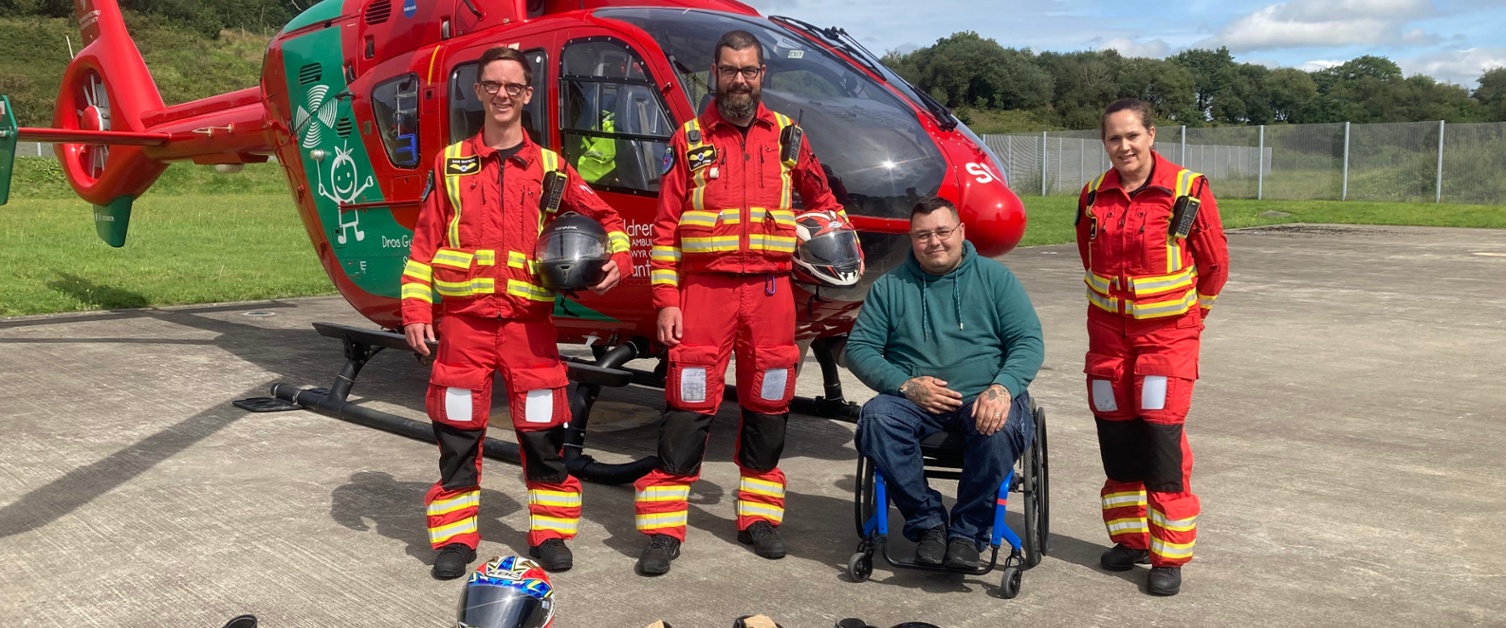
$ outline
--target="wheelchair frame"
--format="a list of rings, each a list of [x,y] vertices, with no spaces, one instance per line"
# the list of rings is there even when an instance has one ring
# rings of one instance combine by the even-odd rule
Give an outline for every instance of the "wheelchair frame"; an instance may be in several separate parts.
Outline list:
[[[1047,449],[1048,440],[1044,409],[1034,404],[1035,437],[1020,457],[1018,474],[1012,467],[998,490],[990,543],[992,551],[988,562],[972,570],[960,570],[938,565],[926,565],[907,560],[897,560],[890,555],[888,545],[889,502],[883,477],[865,457],[859,455],[855,493],[855,522],[860,541],[856,552],[848,562],[847,573],[852,582],[864,582],[872,575],[874,553],[880,553],[888,564],[894,568],[985,575],[997,568],[999,552],[1003,541],[1009,541],[1010,551],[1005,560],[1000,585],[1000,596],[1006,599],[1014,598],[1019,593],[1022,571],[1038,564],[1047,552],[1049,543],[1049,469]],[[921,447],[926,479],[958,479],[961,474],[961,450],[955,434],[940,432],[922,441]],[[1026,535],[1022,539],[1005,522],[1009,492],[1022,493]]]

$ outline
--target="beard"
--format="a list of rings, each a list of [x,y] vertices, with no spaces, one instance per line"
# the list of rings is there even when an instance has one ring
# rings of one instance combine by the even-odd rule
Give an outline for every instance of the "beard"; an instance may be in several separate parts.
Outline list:
[[[725,120],[740,120],[752,117],[756,111],[761,100],[761,88],[746,84],[739,86],[733,86],[717,92],[715,100],[718,111]]]

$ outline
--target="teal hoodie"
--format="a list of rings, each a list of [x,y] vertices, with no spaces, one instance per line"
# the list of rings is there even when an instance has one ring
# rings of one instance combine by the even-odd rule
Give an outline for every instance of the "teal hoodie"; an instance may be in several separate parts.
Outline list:
[[[846,361],[850,370],[868,386],[882,393],[897,394],[898,387],[912,377],[927,375],[946,381],[948,388],[962,393],[966,403],[992,384],[1001,384],[1016,397],[1033,381],[1043,361],[1044,347],[1040,322],[1028,296],[1012,272],[996,260],[980,257],[971,243],[964,242],[964,256],[955,269],[942,276],[928,274],[910,252],[904,264],[880,277],[871,288],[846,345]]]

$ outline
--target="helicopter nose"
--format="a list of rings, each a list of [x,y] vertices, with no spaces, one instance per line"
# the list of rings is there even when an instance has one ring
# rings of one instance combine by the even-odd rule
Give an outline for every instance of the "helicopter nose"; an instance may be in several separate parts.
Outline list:
[[[959,212],[967,230],[967,237],[982,255],[994,257],[1007,253],[1018,244],[1026,228],[1026,215],[1022,201],[998,178],[986,182],[968,181],[963,190]]]

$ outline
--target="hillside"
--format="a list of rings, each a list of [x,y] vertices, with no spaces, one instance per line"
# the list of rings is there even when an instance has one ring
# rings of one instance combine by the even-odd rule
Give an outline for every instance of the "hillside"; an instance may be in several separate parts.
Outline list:
[[[257,85],[263,55],[269,36],[228,30],[213,39],[183,26],[172,26],[163,18],[126,12],[127,25],[143,55],[166,104],[174,104]],[[10,96],[21,126],[47,126],[51,124],[53,104],[62,74],[69,60],[68,41],[79,50],[79,32],[74,19],[39,17],[0,17],[0,93]]]

